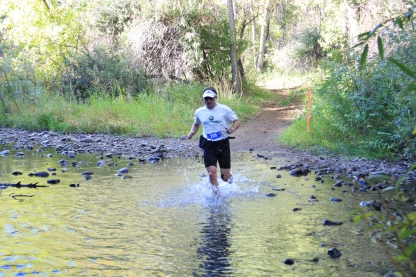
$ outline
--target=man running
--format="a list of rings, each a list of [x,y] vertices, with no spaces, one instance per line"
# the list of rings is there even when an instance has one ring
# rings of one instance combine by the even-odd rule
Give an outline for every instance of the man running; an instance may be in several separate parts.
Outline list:
[[[234,112],[227,106],[216,102],[217,96],[217,91],[212,87],[208,87],[203,90],[203,98],[205,102],[205,106],[199,108],[195,111],[194,118],[194,122],[188,135],[189,140],[198,132],[201,123],[203,128],[203,143],[202,147],[204,151],[204,163],[208,173],[210,182],[214,187],[218,188],[217,173],[217,161],[220,167],[221,179],[226,182],[233,182],[230,180],[231,158],[231,154],[229,142],[229,134],[233,134],[240,125],[240,122]]]

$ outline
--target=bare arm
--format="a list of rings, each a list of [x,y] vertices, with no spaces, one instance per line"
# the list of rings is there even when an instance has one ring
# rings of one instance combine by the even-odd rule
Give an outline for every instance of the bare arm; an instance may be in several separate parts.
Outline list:
[[[198,132],[200,125],[201,124],[196,124],[195,122],[192,126],[190,131],[188,135],[188,139],[190,139]]]
[[[226,129],[228,134],[230,134],[234,133],[234,131],[238,129],[241,123],[238,119],[234,121],[232,126],[227,128]]]

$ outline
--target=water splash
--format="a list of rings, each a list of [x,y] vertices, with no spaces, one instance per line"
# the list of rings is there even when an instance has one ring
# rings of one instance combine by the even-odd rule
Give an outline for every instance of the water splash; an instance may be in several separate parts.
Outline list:
[[[185,207],[192,204],[198,204],[206,207],[222,205],[231,198],[240,197],[249,198],[259,194],[259,185],[253,181],[244,176],[234,176],[234,180],[232,184],[225,182],[218,178],[219,185],[218,188],[214,188],[209,182],[209,178],[205,176],[199,181],[180,188],[174,189],[163,196],[161,200],[157,201],[155,204],[160,207]]]

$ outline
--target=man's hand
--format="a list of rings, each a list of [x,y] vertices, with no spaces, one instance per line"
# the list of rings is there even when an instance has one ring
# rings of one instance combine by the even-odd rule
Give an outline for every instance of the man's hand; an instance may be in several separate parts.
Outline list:
[[[189,131],[188,138],[189,139],[191,139],[195,134],[195,132],[191,131],[190,133]]]
[[[188,139],[190,139],[198,132],[200,124],[198,124],[194,123],[191,128],[190,132],[188,134]]]

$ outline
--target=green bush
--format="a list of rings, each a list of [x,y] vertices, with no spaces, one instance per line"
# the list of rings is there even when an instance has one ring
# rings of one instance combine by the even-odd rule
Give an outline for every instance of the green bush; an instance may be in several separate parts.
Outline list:
[[[297,37],[298,45],[294,50],[294,54],[293,55],[295,60],[300,61],[305,64],[312,65],[326,56],[326,54],[321,44],[322,37],[320,28],[315,27],[305,28]]]
[[[124,93],[131,95],[136,95],[142,92],[149,84],[143,73],[136,68],[132,67],[127,58],[123,53],[117,53],[103,47],[97,47],[90,52],[86,52],[68,57],[64,58],[64,66],[61,73],[63,85],[61,89],[61,93],[67,92],[71,95],[78,99],[86,99],[93,93],[98,92],[117,96]]]
[[[416,94],[405,90],[407,79],[406,75],[395,66],[387,62],[370,62],[365,69],[361,70],[354,65],[345,65],[329,62],[323,63],[326,73],[326,77],[316,91],[317,96],[312,111],[312,116],[323,117],[344,136],[346,141],[354,141],[357,147],[369,152],[376,150],[385,151],[387,155],[403,154],[409,156],[414,155],[416,138],[411,137],[411,129],[415,120]],[[359,140],[355,135],[360,133]]]

